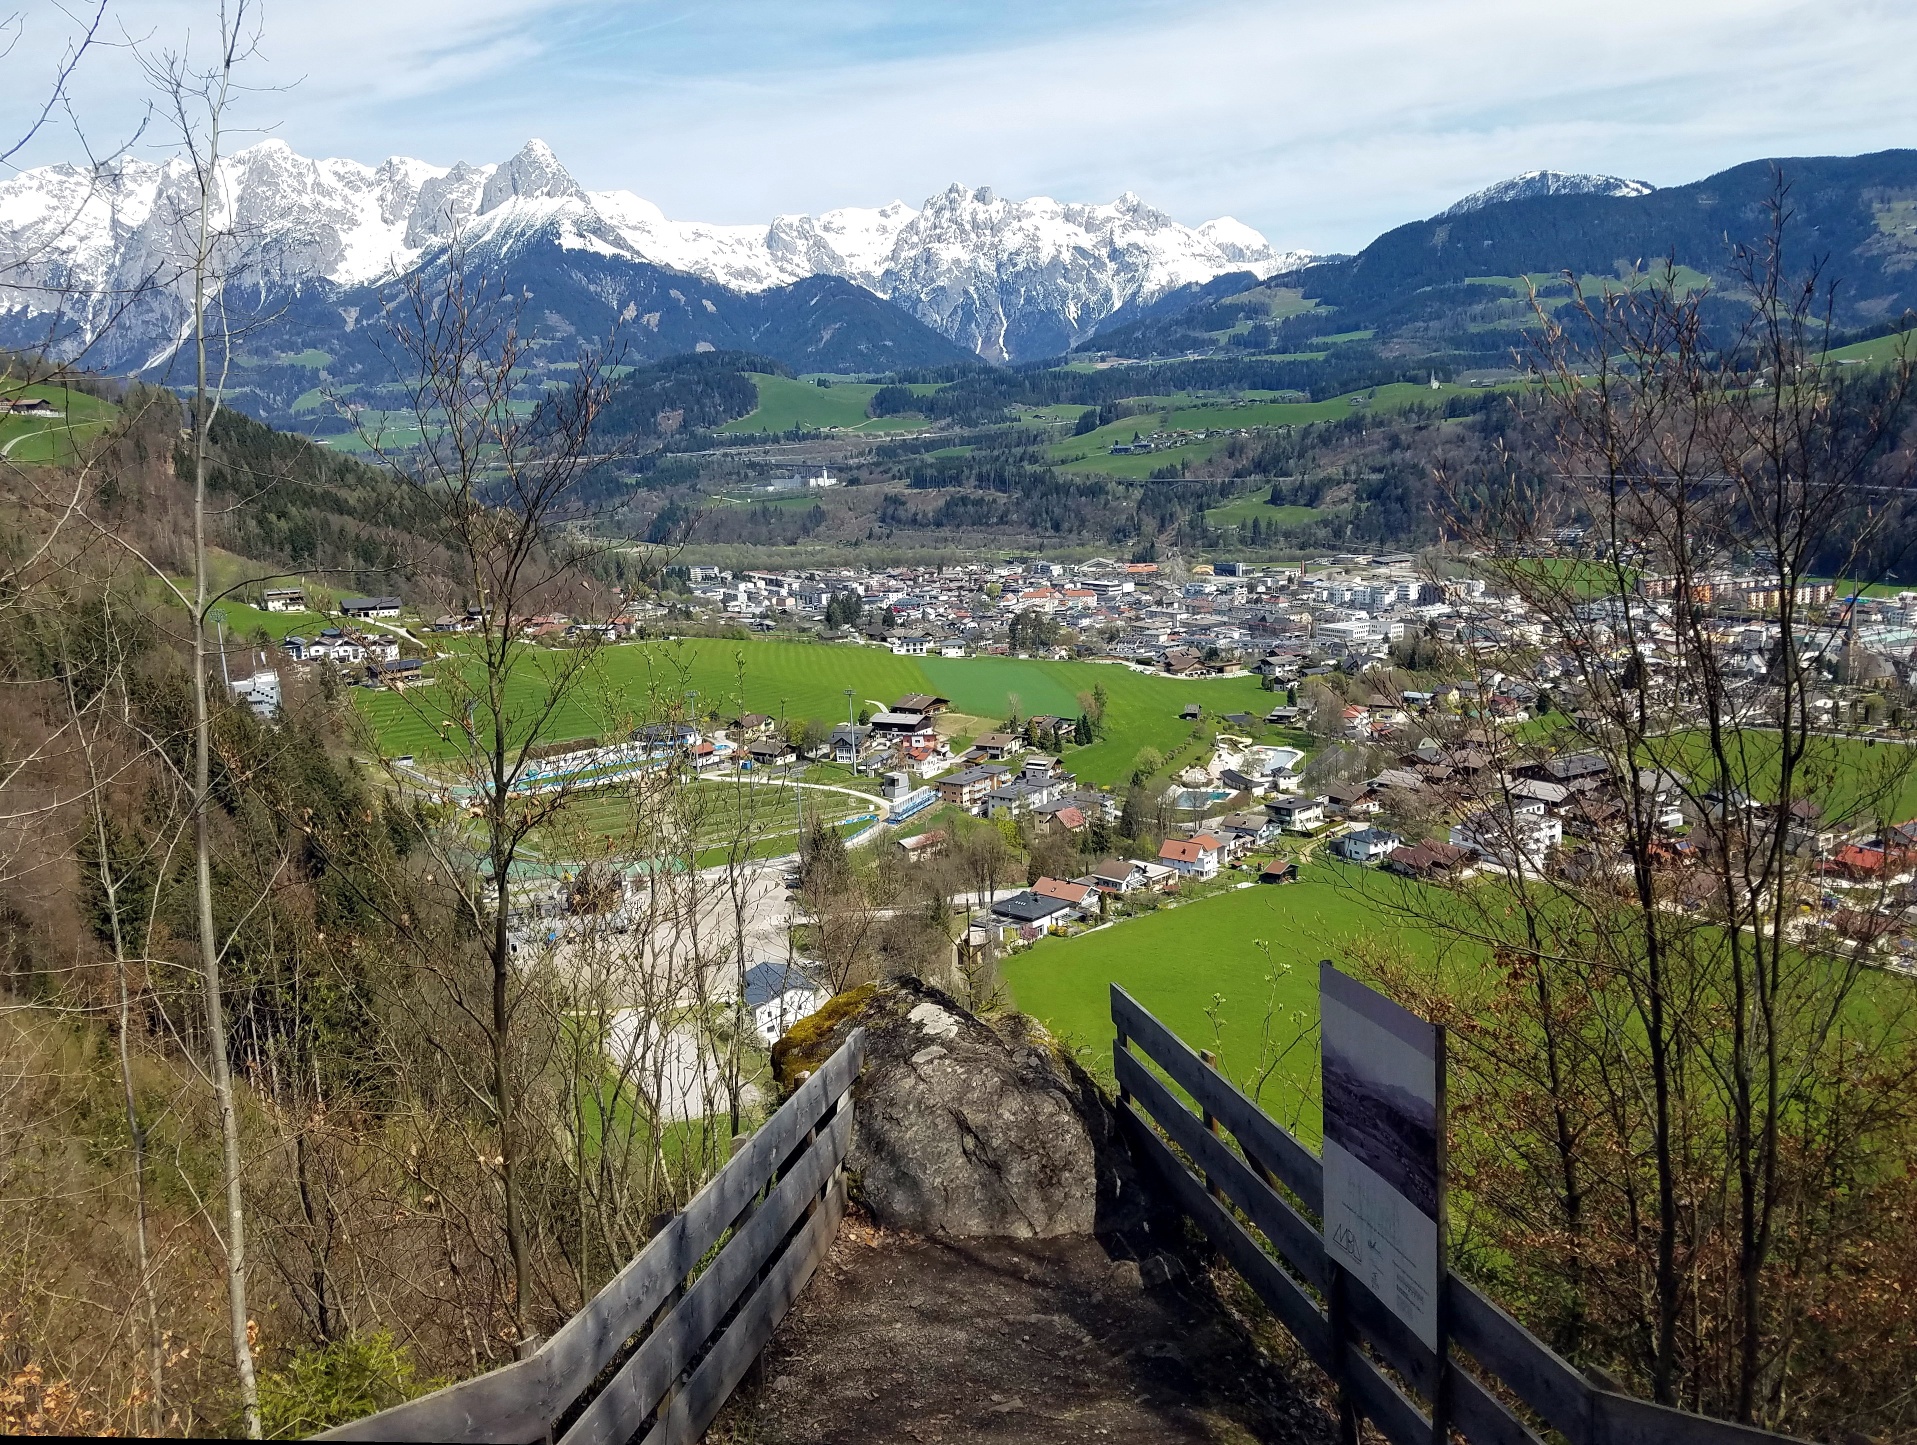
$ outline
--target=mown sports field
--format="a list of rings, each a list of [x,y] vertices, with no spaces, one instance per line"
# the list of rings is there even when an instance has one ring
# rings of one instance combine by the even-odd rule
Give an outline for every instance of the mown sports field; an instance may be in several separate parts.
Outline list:
[[[1191,702],[1213,715],[1241,711],[1261,716],[1274,701],[1256,677],[1181,680],[1107,664],[1010,658],[909,658],[871,647],[776,640],[687,639],[601,648],[591,675],[556,717],[550,738],[609,737],[695,692],[698,713],[748,710],[785,718],[843,722],[850,688],[852,709],[887,706],[904,694],[924,691],[949,698],[957,712],[995,721],[1009,715],[1015,693],[1020,714],[1078,715],[1077,693],[1103,686],[1109,698],[1104,739],[1067,753],[1067,765],[1087,783],[1118,783],[1129,777],[1137,753],[1148,745],[1168,754],[1189,739],[1192,726],[1178,715]],[[440,734],[454,690],[428,685],[403,694],[355,691],[384,753],[428,759],[448,751]],[[540,691],[532,675],[563,660],[565,654],[532,652],[518,695],[529,706]]]

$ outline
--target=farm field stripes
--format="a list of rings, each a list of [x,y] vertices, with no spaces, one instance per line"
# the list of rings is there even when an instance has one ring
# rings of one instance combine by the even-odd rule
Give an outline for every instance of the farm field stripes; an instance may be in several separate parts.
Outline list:
[[[606,647],[596,659],[596,673],[563,710],[550,735],[557,738],[599,736],[696,691],[698,711],[738,712],[743,664],[743,708],[777,717],[843,722],[850,688],[853,708],[888,704],[908,692],[931,692],[950,698],[957,712],[995,720],[1008,714],[1010,694],[1017,694],[1022,713],[1078,714],[1077,693],[1103,685],[1109,697],[1106,738],[1068,754],[1068,766],[1088,783],[1117,782],[1128,776],[1137,751],[1148,745],[1168,752],[1189,736],[1191,726],[1177,716],[1186,703],[1196,702],[1215,714],[1242,710],[1262,714],[1272,702],[1256,677],[1180,680],[1106,664],[1003,658],[951,659],[900,657],[875,648],[766,640],[689,639]],[[356,699],[386,754],[446,755],[439,727],[451,702],[449,690],[429,685],[405,694],[356,692]],[[537,689],[528,678],[515,689],[529,705]],[[528,666],[538,666],[543,654],[531,653]]]
[[[684,821],[696,830],[695,842],[701,850],[723,849],[735,839],[746,839],[755,858],[796,850],[800,798],[785,780],[758,781],[753,775],[742,778],[708,778],[696,782]],[[537,834],[536,845],[540,852],[563,857],[591,858],[611,840],[626,838],[635,826],[635,805],[626,786],[616,785],[580,794],[567,813],[564,827]],[[877,813],[882,806],[876,798],[862,800],[825,788],[800,788],[807,826],[818,820],[836,826]]]

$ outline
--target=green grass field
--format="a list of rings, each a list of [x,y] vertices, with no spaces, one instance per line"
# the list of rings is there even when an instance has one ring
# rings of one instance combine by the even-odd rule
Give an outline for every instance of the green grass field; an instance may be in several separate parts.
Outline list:
[[[225,615],[225,624],[229,640],[250,638],[262,629],[276,642],[295,634],[311,638],[320,629],[342,625],[342,618],[311,611],[290,613],[270,612],[238,601],[227,601],[217,605]]]
[[[1502,289],[1513,297],[1525,298],[1534,287],[1548,310],[1553,310],[1569,303],[1571,298],[1563,276],[1557,273],[1539,273],[1526,276],[1481,275],[1464,278],[1464,284]],[[1578,278],[1581,294],[1594,298],[1607,294],[1646,289],[1663,280],[1663,268],[1660,264],[1651,270],[1635,272],[1628,275],[1587,273]],[[1711,288],[1713,283],[1709,276],[1688,266],[1678,265],[1673,273],[1678,294],[1685,295]]]
[[[1588,597],[1616,595],[1618,588],[1618,573],[1610,563],[1569,558],[1527,558],[1521,565],[1521,570],[1527,570],[1533,575],[1561,580],[1575,594]],[[1635,585],[1636,571],[1626,568],[1626,586]]]
[[[1917,332],[1903,332],[1832,349],[1828,354],[1828,360],[1841,363],[1883,364],[1897,361],[1907,356],[1917,361]]]
[[[352,454],[389,453],[401,452],[420,445],[422,438],[418,417],[407,411],[379,411],[368,409],[357,413],[358,430],[314,438],[315,443],[334,451]],[[323,396],[314,400],[313,409],[321,412],[327,409]],[[310,392],[302,395],[302,401],[315,394]]]
[[[1266,499],[1266,493],[1259,492],[1233,501],[1225,506],[1212,509],[1205,514],[1207,524],[1216,527],[1241,526],[1255,519],[1266,525],[1302,525],[1327,514],[1325,509],[1302,506],[1273,506]]]
[[[1806,759],[1799,772],[1798,794],[1814,795],[1825,805],[1827,816],[1843,818],[1856,814],[1861,820],[1901,822],[1917,817],[1917,746],[1863,739],[1816,736],[1808,741]],[[1778,735],[1747,729],[1737,735],[1742,780],[1761,801],[1774,796],[1777,776]],[[1709,786],[1708,742],[1701,733],[1669,738],[1668,767],[1687,772],[1698,786]]]
[[[711,855],[702,862],[721,862],[720,852],[738,838],[749,839],[749,857],[774,856],[796,850],[799,827],[795,789],[782,779],[757,779],[750,775],[743,779],[710,779],[694,783],[689,802],[696,811],[697,845]],[[538,834],[534,843],[539,852],[575,857],[593,857],[608,840],[630,839],[636,820],[626,788],[616,785],[581,794],[566,808],[561,825]],[[877,798],[863,800],[825,789],[801,788],[808,826],[816,819],[838,827],[851,819],[880,811]],[[856,831],[856,827],[842,827],[844,834]]]
[[[1311,1142],[1318,1134],[1317,963],[1324,958],[1343,963],[1352,945],[1388,926],[1396,941],[1418,947],[1416,939],[1383,912],[1376,898],[1409,886],[1390,876],[1340,865],[1311,866],[1299,884],[1240,889],[1130,920],[1075,938],[1047,938],[1007,961],[1003,970],[1017,1006],[1072,1043],[1092,1050],[1094,1071],[1109,1078],[1112,1035],[1109,988],[1115,981],[1194,1049],[1217,1048],[1222,1068],[1241,1084],[1268,1056],[1280,1059],[1261,1089],[1261,1103],[1284,1123],[1296,1119]],[[1215,1010],[1220,1024],[1216,1037],[1207,1010]],[[1427,939],[1419,952],[1434,951]]]
[[[871,384],[839,383],[824,387],[808,381],[749,372],[760,396],[756,410],[719,428],[724,433],[784,432],[796,426],[811,429],[839,428],[867,432],[917,430],[925,425],[923,418],[913,415],[870,418],[866,409],[879,386]]]
[[[777,494],[753,493],[742,489],[741,494],[736,496],[721,495],[712,499],[716,504],[730,506],[768,507],[781,510],[808,511],[814,506],[819,505],[821,493],[813,490]]]
[[[1191,727],[1177,716],[1189,701],[1214,714],[1245,710],[1262,716],[1273,701],[1255,677],[1183,681],[1105,664],[1002,658],[951,659],[898,657],[876,648],[769,640],[688,639],[680,642],[622,645],[601,650],[593,679],[562,710],[553,737],[604,736],[660,703],[696,690],[698,711],[736,712],[741,707],[739,660],[744,662],[744,708],[779,716],[839,721],[846,716],[845,688],[854,690],[853,706],[888,705],[906,692],[925,691],[948,697],[958,712],[994,719],[1008,715],[1010,694],[1017,693],[1022,714],[1077,715],[1076,694],[1103,684],[1110,698],[1105,739],[1067,754],[1067,766],[1089,783],[1115,783],[1127,778],[1139,749],[1149,745],[1167,753],[1185,741]],[[426,687],[405,694],[355,692],[386,753],[430,757],[444,753],[438,726],[453,689]],[[538,689],[529,679],[520,694],[529,703]]]
[[[63,417],[0,417],[0,455],[13,463],[70,465],[79,459],[83,445],[107,430],[117,413],[117,407],[98,398],[60,386],[32,385],[4,390],[6,400],[45,400],[64,413]]]
[[[1476,394],[1482,389],[1443,384],[1437,389],[1407,381],[1317,402],[1266,401],[1248,405],[1197,405],[1176,407],[1168,419],[1163,411],[1125,418],[1096,430],[1052,444],[1051,455],[1064,469],[1141,478],[1158,468],[1185,459],[1202,460],[1226,445],[1227,438],[1216,438],[1142,455],[1109,455],[1109,447],[1161,429],[1188,430],[1292,426],[1343,419],[1360,409],[1359,402],[1373,413],[1399,412],[1415,406],[1441,404],[1451,396]]]

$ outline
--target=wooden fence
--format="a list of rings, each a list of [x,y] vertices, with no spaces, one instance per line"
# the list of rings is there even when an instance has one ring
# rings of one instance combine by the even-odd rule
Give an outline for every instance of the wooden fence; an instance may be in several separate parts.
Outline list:
[[[318,1438],[349,1440],[531,1442],[558,1438],[562,1445],[589,1445],[640,1438],[648,1445],[677,1445],[698,1440],[824,1257],[843,1218],[846,1188],[843,1163],[853,1125],[849,1090],[863,1063],[864,1031],[858,1030],[745,1144],[712,1181],[590,1302],[524,1360],[329,1431]],[[702,1270],[699,1264],[723,1237],[726,1243]]]
[[[1113,985],[1114,1058],[1121,1119],[1135,1154],[1340,1389],[1351,1410],[1369,1418],[1394,1445],[1434,1445],[1433,1408],[1473,1445],[1543,1445],[1539,1433],[1453,1355],[1442,1360],[1328,1257],[1314,1216],[1322,1211],[1322,1161],[1117,986]],[[1599,1388],[1456,1273],[1446,1275],[1440,1309],[1448,1339],[1483,1375],[1573,1445],[1754,1445],[1785,1437],[1652,1404]],[[1199,1105],[1196,1114],[1143,1061],[1153,1063]],[[1423,1407],[1392,1378],[1393,1373],[1427,1403]]]

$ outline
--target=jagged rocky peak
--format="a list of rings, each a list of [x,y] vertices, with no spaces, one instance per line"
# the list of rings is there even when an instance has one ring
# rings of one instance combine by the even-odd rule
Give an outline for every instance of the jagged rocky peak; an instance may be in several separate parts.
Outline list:
[[[435,240],[447,238],[479,212],[483,192],[489,177],[496,171],[497,167],[475,167],[461,160],[443,174],[430,177],[421,184],[404,236],[405,245],[417,249]]]
[[[1458,215],[1500,203],[1559,195],[1597,195],[1617,197],[1632,197],[1648,194],[1656,188],[1647,182],[1614,176],[1540,169],[1524,172],[1464,197],[1439,214],[1446,216]]]
[[[272,139],[223,161],[237,227],[233,273],[268,284],[358,286],[402,275],[462,231],[497,264],[521,247],[548,245],[682,271],[740,292],[761,292],[822,274],[841,277],[876,293],[980,356],[1018,360],[1063,351],[1118,308],[1230,270],[1288,270],[1306,258],[1277,252],[1256,231],[1226,217],[1189,228],[1128,192],[1103,205],[1002,197],[990,187],[954,183],[917,210],[900,201],[741,225],[676,221],[629,191],[585,192],[546,143],[533,139],[504,164],[442,166],[396,157],[375,167],[345,159],[308,159]],[[183,167],[177,162],[131,162],[96,173],[70,166],[41,168],[0,179],[0,318],[35,315],[49,295],[78,290],[107,296],[159,270],[181,243],[173,228],[192,207]],[[131,322],[122,327],[135,350],[166,345],[178,329],[170,304],[156,309],[146,334]]]
[[[513,199],[540,198],[586,200],[586,195],[543,141],[533,138],[513,158],[497,168],[486,181],[478,208],[480,214],[486,214]]]

